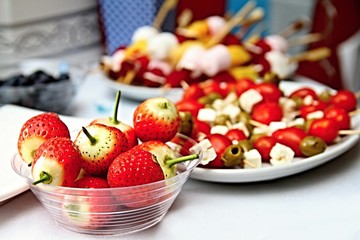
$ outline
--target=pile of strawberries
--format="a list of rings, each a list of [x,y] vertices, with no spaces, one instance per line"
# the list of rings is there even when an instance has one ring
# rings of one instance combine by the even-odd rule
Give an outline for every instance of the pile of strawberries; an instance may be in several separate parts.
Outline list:
[[[185,90],[182,99],[175,103],[181,115],[187,114],[188,118],[194,123],[192,129],[186,129],[193,138],[199,140],[205,138],[209,139],[217,154],[216,159],[208,164],[199,166],[209,168],[260,168],[265,163],[277,165],[290,163],[296,157],[309,157],[324,152],[326,147],[339,141],[341,136],[360,133],[352,129],[351,118],[359,112],[357,108],[357,94],[347,90],[325,90],[319,93],[312,88],[304,86],[286,95],[279,86],[279,81],[265,81],[257,82],[246,78],[235,81],[219,81],[213,80],[189,85]]]
[[[89,188],[118,187],[139,185],[157,181],[176,176],[176,166],[179,153],[168,146],[165,142],[176,139],[181,120],[175,104],[164,98],[155,98],[149,99],[138,105],[133,115],[133,127],[117,119],[117,110],[119,103],[120,93],[118,93],[113,117],[94,119],[88,126],[82,127],[73,141],[70,137],[69,129],[56,113],[43,113],[28,119],[21,129],[18,140],[18,152],[20,156],[27,164],[31,165],[31,171],[33,179],[33,184],[43,183],[59,186]],[[178,161],[184,161],[198,158],[198,154],[194,154],[182,158]]]

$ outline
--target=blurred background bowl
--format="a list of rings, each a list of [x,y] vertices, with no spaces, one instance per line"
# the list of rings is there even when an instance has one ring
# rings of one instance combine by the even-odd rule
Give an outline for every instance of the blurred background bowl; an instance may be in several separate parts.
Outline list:
[[[59,60],[51,59],[26,59],[14,65],[0,67],[0,106],[6,104],[12,104],[40,110],[45,111],[50,111],[62,114],[65,114],[67,108],[76,94],[79,86],[86,76],[88,71],[86,67]]]
[[[22,177],[28,183],[31,190],[60,226],[66,229],[76,232],[95,235],[127,234],[143,230],[154,225],[162,220],[178,195],[193,169],[198,165],[202,158],[203,153],[199,146],[194,140],[179,134],[176,138],[167,144],[176,151],[186,155],[191,153],[181,147],[185,144],[188,147],[196,146],[199,152],[197,159],[177,164],[177,175],[162,181],[130,187],[92,189],[61,187],[48,185],[44,184],[32,185],[31,168],[16,154],[11,161],[12,167],[16,173]]]

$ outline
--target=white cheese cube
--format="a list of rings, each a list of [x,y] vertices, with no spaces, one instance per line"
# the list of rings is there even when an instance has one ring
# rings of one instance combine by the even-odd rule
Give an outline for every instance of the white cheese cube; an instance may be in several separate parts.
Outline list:
[[[271,149],[270,154],[270,163],[275,166],[277,165],[290,164],[293,159],[295,154],[293,150],[291,148],[279,143],[276,143],[274,147]]]
[[[227,126],[223,125],[216,125],[212,127],[210,131],[211,134],[215,134],[216,133],[224,135],[228,132],[229,128]]]
[[[287,126],[286,122],[280,121],[272,121],[274,122],[270,122],[269,125],[270,130],[270,134],[276,131],[277,130],[286,128]]]
[[[255,168],[259,168],[261,167],[262,159],[260,154],[257,149],[253,149],[247,152],[244,152],[244,168],[247,169]]]
[[[201,121],[212,123],[214,122],[217,114],[215,110],[210,108],[203,108],[199,110],[197,118]]]
[[[324,112],[320,110],[312,112],[308,114],[307,114],[306,118],[309,120],[310,119],[319,119],[324,117]]]
[[[229,104],[225,106],[224,105],[224,109],[223,107],[222,113],[229,116],[231,122],[235,122],[238,115],[240,114],[241,110],[240,108],[233,104]]]
[[[255,104],[260,102],[263,98],[261,94],[257,91],[253,89],[250,89],[241,94],[241,95],[239,99],[239,104],[241,108],[245,111],[249,113],[251,112],[253,107]]]

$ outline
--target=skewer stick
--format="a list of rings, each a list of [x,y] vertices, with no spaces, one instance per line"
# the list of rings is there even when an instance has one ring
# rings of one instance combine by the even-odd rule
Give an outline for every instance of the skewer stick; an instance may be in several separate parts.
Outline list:
[[[165,18],[171,9],[172,9],[177,5],[178,1],[179,0],[165,0],[161,7],[160,8],[155,18],[153,23],[153,27],[160,29],[161,26]]]
[[[356,109],[356,110],[349,112],[349,116],[352,117],[357,115],[360,114],[360,109]]]
[[[288,40],[288,46],[291,47],[302,45],[305,45],[311,43],[317,42],[323,39],[323,35],[320,33],[312,33],[310,34],[306,34],[308,35],[301,36],[291,39]]]
[[[320,47],[322,48],[319,48],[311,50],[301,53],[297,55],[291,56],[289,60],[292,62],[309,61],[317,61],[329,57],[331,53],[330,49],[325,47]]]
[[[302,18],[297,20],[292,23],[283,29],[279,34],[285,38],[291,37],[290,36],[308,26],[309,26],[310,22],[310,19],[306,17],[304,17]]]
[[[249,123],[254,126],[259,128],[262,129],[267,132],[270,131],[270,127],[267,125],[254,120],[250,119]]]
[[[191,21],[193,17],[193,14],[191,10],[189,9],[184,9],[179,16],[177,20],[178,27],[180,28],[184,28],[189,25],[189,24]]]
[[[242,39],[244,36],[248,31],[251,26],[261,21],[265,15],[264,10],[264,9],[259,7],[255,9],[250,13],[249,17],[245,19],[240,30],[236,35],[238,38]]]
[[[253,1],[249,1],[231,18],[219,32],[219,33],[215,35],[206,43],[205,47],[209,48],[217,44],[236,26],[241,24],[249,13],[255,7],[255,3]]]
[[[359,91],[355,93],[355,96],[358,100],[360,97],[360,91]]]
[[[340,136],[341,135],[355,135],[360,134],[360,129],[352,129],[348,130],[341,130],[338,132]]]

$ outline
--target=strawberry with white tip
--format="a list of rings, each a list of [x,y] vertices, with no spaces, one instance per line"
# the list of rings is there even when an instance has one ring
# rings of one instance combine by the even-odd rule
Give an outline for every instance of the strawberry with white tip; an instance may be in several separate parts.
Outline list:
[[[107,170],[111,163],[119,154],[128,150],[128,146],[127,139],[125,135],[122,131],[117,128],[108,126],[101,124],[94,124],[83,128],[78,134],[74,142],[79,149],[84,160],[83,168],[86,174],[96,176],[106,176]]]
[[[163,97],[154,97],[146,100],[138,105],[134,112],[133,119],[133,124],[136,135],[143,143],[150,140],[158,140],[164,142],[171,140],[176,134],[179,130],[181,122],[180,116],[175,104],[168,99]]]
[[[45,141],[37,150],[34,156],[34,161],[32,165],[31,171],[34,182],[32,183],[35,185],[41,183],[58,186],[63,186],[70,187],[74,186],[74,184],[80,172],[83,160],[82,159],[79,151],[72,141],[68,138],[62,137],[57,138],[52,138]]]
[[[55,137],[63,137],[70,138],[69,130],[65,123],[62,121],[56,113],[48,112],[36,115],[27,120],[23,125],[20,131],[17,144],[18,152],[20,156],[27,164],[31,165],[34,158],[34,154],[41,144],[45,142],[48,139]]]
[[[121,130],[125,135],[128,141],[128,149],[132,148],[138,144],[138,140],[135,133],[134,129],[129,125],[123,122],[118,120],[117,116],[118,114],[118,110],[121,96],[121,92],[119,90],[116,95],[116,98],[114,108],[113,116],[111,117],[94,119],[90,124],[91,125],[97,123],[103,124],[109,126],[115,127]]]

